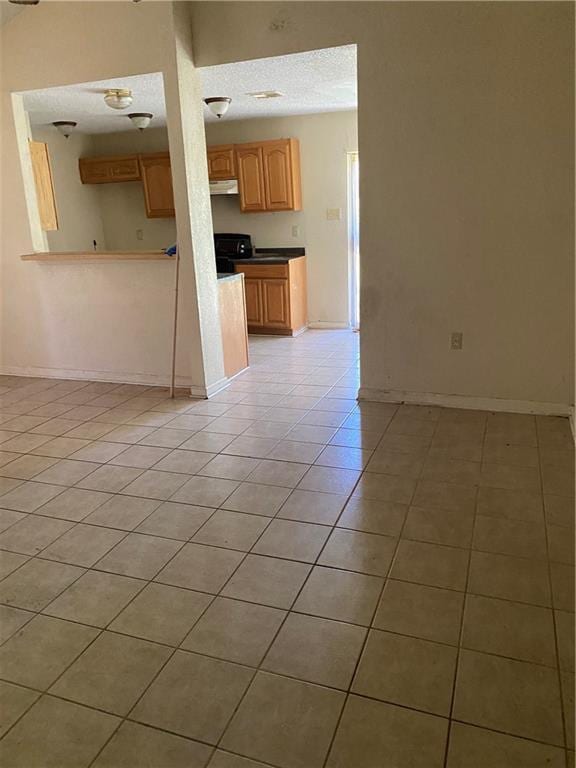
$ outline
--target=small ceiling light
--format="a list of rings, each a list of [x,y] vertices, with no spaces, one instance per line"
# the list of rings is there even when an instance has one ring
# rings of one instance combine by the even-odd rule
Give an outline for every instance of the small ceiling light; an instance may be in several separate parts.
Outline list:
[[[56,121],[51,124],[67,139],[73,131],[77,127],[77,122],[73,121]]]
[[[230,97],[212,97],[204,99],[205,104],[209,107],[210,111],[218,118],[221,118],[227,111],[229,107],[232,100]]]
[[[276,98],[284,96],[284,94],[278,91],[274,90],[264,91],[254,92],[246,94],[247,95],[257,99],[265,99]]]
[[[39,0],[9,0],[11,3],[19,5],[37,5],[39,2]]]
[[[117,89],[108,89],[104,96],[105,103],[111,108],[119,110],[127,108],[131,105],[133,100],[131,90],[123,88],[119,88]]]
[[[127,115],[135,127],[141,131],[148,127],[153,116],[151,113],[131,113]]]

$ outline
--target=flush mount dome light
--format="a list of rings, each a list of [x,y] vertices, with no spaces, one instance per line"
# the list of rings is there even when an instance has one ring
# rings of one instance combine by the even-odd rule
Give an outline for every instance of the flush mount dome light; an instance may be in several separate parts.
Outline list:
[[[229,97],[212,97],[204,99],[205,104],[208,106],[210,110],[217,118],[221,118],[227,111],[230,105],[232,99]]]
[[[151,113],[131,113],[126,116],[131,120],[131,121],[136,128],[142,131],[148,126],[153,116]]]
[[[133,100],[131,92],[129,89],[121,88],[116,89],[108,89],[104,96],[105,103],[111,108],[119,110],[127,108],[131,105]]]
[[[67,139],[73,131],[77,127],[77,122],[73,121],[56,121],[51,124]]]
[[[246,94],[247,95],[257,99],[268,99],[282,97],[285,95],[279,91],[273,90],[265,91],[254,92]]]

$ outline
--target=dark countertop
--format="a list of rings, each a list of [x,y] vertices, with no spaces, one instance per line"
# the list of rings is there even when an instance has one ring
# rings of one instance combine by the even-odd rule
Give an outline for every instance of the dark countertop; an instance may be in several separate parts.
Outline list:
[[[255,249],[253,258],[243,259],[234,259],[234,263],[241,264],[286,264],[289,260],[305,256],[305,249],[301,247],[295,247],[293,248],[267,248]]]

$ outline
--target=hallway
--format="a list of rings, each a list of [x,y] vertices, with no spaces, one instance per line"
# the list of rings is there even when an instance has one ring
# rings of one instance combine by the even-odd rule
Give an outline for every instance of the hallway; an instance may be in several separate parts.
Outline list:
[[[0,376],[0,699],[2,708],[0,762],[3,768],[355,768],[566,768],[574,765],[573,700],[574,670],[574,445],[567,419],[377,403],[358,403],[358,335],[347,331],[309,331],[296,338],[250,337],[251,368],[209,401],[170,400],[165,388]]]

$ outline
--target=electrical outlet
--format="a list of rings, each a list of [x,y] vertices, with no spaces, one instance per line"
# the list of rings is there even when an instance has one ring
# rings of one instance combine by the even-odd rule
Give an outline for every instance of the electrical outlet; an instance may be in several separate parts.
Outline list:
[[[293,225],[292,228],[292,237],[294,238],[298,238],[300,235],[300,226],[298,225]]]
[[[331,221],[341,221],[341,208],[327,208],[326,211],[326,220]]]
[[[462,350],[463,346],[463,332],[452,332],[450,339],[450,350]]]
[[[136,239],[140,241],[144,239],[143,232],[143,230],[141,229],[137,229],[136,232]]]

